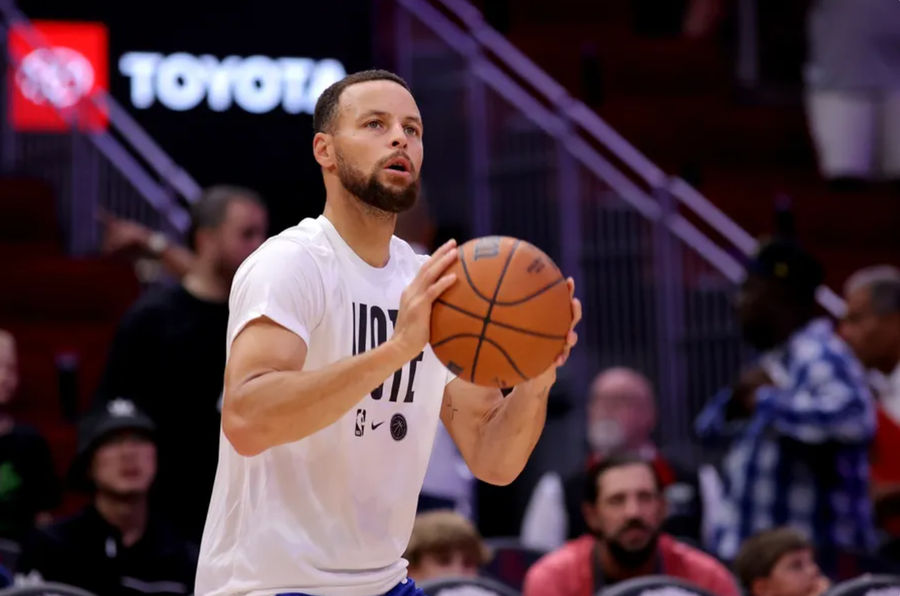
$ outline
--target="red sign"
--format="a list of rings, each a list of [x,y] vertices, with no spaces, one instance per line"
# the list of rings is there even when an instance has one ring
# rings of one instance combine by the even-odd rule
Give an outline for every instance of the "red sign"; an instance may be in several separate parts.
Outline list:
[[[90,130],[105,130],[108,120],[106,111],[90,100],[98,91],[108,89],[108,34],[105,25],[98,23],[83,23],[48,21],[33,21],[32,26],[17,24],[10,29],[8,42],[12,65],[9,70],[11,95],[10,117],[15,129],[25,131],[61,131],[69,129],[70,123],[77,122],[80,128]]]

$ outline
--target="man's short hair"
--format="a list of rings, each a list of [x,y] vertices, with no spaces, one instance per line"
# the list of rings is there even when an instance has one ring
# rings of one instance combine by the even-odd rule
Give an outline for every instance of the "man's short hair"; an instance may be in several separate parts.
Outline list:
[[[785,555],[794,552],[806,550],[812,550],[812,543],[802,534],[793,528],[783,527],[759,532],[744,541],[734,561],[733,566],[735,572],[745,589],[751,590],[753,582],[759,579],[769,577],[778,561]]]
[[[370,81],[385,80],[393,82],[412,92],[406,81],[399,76],[389,71],[377,69],[359,71],[351,74],[329,86],[319,97],[314,110],[313,123],[314,132],[331,133],[338,112],[340,97],[345,88],[355,84]]]
[[[231,203],[237,200],[247,201],[256,205],[265,210],[266,206],[259,194],[253,190],[244,187],[232,185],[215,185],[204,190],[200,198],[191,208],[191,228],[189,236],[189,240],[192,247],[194,246],[196,232],[200,229],[214,229],[219,227],[225,220],[228,208]]]
[[[792,240],[773,239],[762,241],[756,253],[747,264],[748,273],[754,274],[764,279],[776,282],[790,292],[790,296],[801,306],[811,305],[815,303],[815,290],[824,282],[824,269],[816,258]]]
[[[657,491],[662,493],[662,482],[656,469],[647,459],[636,454],[627,452],[620,452],[609,456],[591,466],[585,480],[583,496],[583,501],[592,505],[596,503],[599,493],[599,479],[608,471],[617,468],[635,465],[644,466],[651,472]]]
[[[862,288],[868,288],[870,292],[870,300],[873,311],[880,316],[900,312],[900,270],[890,265],[878,265],[861,269],[850,276],[845,285],[845,293],[850,293]]]
[[[461,515],[449,510],[438,510],[423,513],[416,516],[410,540],[404,556],[409,562],[410,566],[417,566],[425,556],[444,557],[460,551],[466,560],[478,567],[490,561],[490,551],[484,544],[480,535],[472,523]]]

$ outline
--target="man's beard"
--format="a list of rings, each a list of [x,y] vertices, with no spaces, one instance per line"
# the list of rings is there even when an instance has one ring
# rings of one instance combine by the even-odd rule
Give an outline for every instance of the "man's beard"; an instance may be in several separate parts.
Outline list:
[[[654,530],[638,520],[632,520],[619,531],[619,535],[630,529],[638,528],[652,533],[645,546],[635,549],[627,549],[619,540],[617,535],[610,537],[605,536],[601,531],[591,528],[591,532],[596,538],[604,543],[613,559],[624,569],[636,569],[647,563],[655,554],[658,546],[659,530]]]
[[[377,177],[385,165],[403,153],[396,153],[378,162],[368,178],[359,170],[348,164],[338,151],[337,156],[337,174],[342,184],[347,191],[361,200],[365,204],[381,212],[392,214],[403,212],[411,208],[416,202],[419,191],[419,181],[417,178],[404,188],[397,190],[393,190],[380,182]],[[411,171],[411,176],[416,173]]]

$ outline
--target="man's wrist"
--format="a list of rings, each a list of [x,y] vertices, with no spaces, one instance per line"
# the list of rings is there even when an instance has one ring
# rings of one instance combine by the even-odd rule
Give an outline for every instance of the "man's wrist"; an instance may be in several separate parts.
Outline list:
[[[148,253],[157,258],[161,256],[169,246],[169,241],[165,234],[161,232],[151,232],[147,238],[145,245]]]

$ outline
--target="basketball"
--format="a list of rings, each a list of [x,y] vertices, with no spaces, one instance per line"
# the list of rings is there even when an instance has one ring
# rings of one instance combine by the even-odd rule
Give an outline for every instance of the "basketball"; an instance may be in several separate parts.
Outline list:
[[[551,259],[539,249],[525,241],[510,237],[492,236],[472,240],[457,248],[459,257],[447,271],[456,273],[457,281],[434,302],[431,319],[431,346],[438,359],[457,376],[478,385],[507,388],[533,377],[546,370],[563,350],[573,316],[569,291],[565,278]]]

